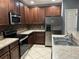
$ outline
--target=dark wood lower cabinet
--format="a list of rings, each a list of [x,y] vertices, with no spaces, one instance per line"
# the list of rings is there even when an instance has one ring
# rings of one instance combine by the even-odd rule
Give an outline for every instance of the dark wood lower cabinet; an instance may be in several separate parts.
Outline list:
[[[10,59],[10,56],[8,51],[7,53],[6,53],[0,57],[0,59]]]
[[[17,46],[11,50],[11,59],[19,59],[19,46]]]
[[[17,41],[4,48],[0,50],[0,59],[20,59],[20,57],[19,52],[20,54],[19,49],[19,41]],[[45,44],[45,32],[33,32],[35,33],[31,33],[28,38],[28,44],[30,45],[29,49],[33,44]]]
[[[35,32],[34,37],[35,42],[33,43],[38,44],[45,44],[45,32]]]
[[[0,59],[20,59],[19,50],[19,42],[17,41],[4,48],[0,50]]]
[[[31,33],[28,38],[28,43],[30,46],[31,47],[34,43],[34,33]]]
[[[45,32],[33,32],[33,33],[29,35],[28,41],[28,45],[29,43],[32,47],[33,44],[43,44],[44,46],[45,42]]]

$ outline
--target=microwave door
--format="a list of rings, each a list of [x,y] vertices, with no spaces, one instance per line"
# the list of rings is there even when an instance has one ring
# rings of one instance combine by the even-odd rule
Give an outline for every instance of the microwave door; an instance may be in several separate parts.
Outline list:
[[[21,20],[20,22],[21,16],[17,14],[10,13],[9,16],[10,17],[9,22],[11,24],[21,24]]]

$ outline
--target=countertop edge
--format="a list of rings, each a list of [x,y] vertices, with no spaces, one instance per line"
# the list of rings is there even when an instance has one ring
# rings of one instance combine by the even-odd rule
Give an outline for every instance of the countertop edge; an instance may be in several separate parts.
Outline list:
[[[28,35],[34,32],[45,32],[45,30],[26,30],[28,31],[24,31],[20,33],[17,34],[24,34]]]
[[[14,42],[19,40],[18,38],[5,38],[2,40],[0,41],[0,50],[10,45],[10,44],[14,43]],[[5,43],[4,42],[5,42]],[[3,44],[4,43],[4,44]]]

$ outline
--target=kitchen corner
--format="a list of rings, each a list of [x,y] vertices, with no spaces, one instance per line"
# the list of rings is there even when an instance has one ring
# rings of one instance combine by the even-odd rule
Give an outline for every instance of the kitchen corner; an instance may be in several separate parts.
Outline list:
[[[79,0],[0,0],[0,59],[79,59]]]
[[[45,32],[45,30],[26,30],[24,31],[16,34],[22,34],[25,35],[23,34],[28,35],[34,32]]]

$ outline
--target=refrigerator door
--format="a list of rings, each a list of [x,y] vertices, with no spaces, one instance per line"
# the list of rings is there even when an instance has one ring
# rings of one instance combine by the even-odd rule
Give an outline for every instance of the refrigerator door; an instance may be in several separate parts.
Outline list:
[[[61,29],[62,25],[62,18],[60,17],[52,17],[51,24],[51,30],[63,30]]]
[[[51,23],[52,17],[48,16],[50,17],[45,17],[45,31],[46,29],[45,36],[45,46],[52,46],[52,42],[51,33]]]
[[[49,32],[51,31],[51,25],[46,24],[46,31]]]
[[[46,32],[45,35],[45,46],[52,46],[52,33],[50,32]]]
[[[51,31],[51,21],[52,17],[45,17],[45,30],[49,32]]]
[[[50,17],[45,17],[45,24],[51,24],[52,17],[48,16]]]

